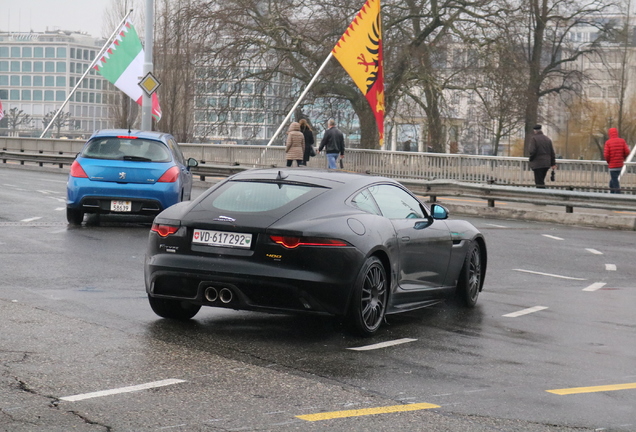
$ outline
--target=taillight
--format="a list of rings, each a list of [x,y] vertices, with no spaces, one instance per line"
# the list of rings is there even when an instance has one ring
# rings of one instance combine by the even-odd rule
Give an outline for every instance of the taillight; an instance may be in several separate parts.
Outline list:
[[[301,237],[279,236],[270,236],[270,239],[274,242],[283,246],[286,248],[292,249],[301,246],[348,246],[348,244],[342,240],[321,238]]]
[[[151,226],[151,231],[156,232],[159,236],[164,237],[174,234],[179,230],[179,226],[172,226],[168,225],[156,224],[153,223],[152,228]]]
[[[72,164],[70,170],[70,175],[71,177],[82,178],[88,178],[88,176],[85,172],[82,167],[76,159]]]
[[[169,169],[159,178],[158,182],[175,182],[178,180],[180,171],[178,167],[174,166]]]

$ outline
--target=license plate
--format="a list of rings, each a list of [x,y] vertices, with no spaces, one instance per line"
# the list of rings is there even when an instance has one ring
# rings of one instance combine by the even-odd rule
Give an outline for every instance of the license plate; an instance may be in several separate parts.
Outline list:
[[[195,244],[203,244],[213,246],[233,247],[244,248],[250,248],[253,234],[206,230],[194,229],[192,243]]]
[[[111,203],[110,210],[116,212],[131,212],[132,208],[132,204],[131,201],[124,201],[112,200]]]

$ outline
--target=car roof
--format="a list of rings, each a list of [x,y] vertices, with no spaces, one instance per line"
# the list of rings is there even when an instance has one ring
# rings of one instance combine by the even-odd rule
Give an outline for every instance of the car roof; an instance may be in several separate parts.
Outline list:
[[[385,177],[334,170],[299,168],[268,168],[266,169],[250,169],[237,174],[231,177],[231,180],[249,180],[254,181],[263,180],[267,181],[282,180],[286,182],[295,182],[312,184],[332,188],[339,188],[346,184],[347,189],[357,189],[373,183],[381,182],[398,184],[396,181]]]
[[[132,136],[136,137],[164,141],[162,142],[166,142],[169,137],[173,137],[171,135],[163,132],[153,131],[147,131],[127,129],[104,129],[102,130],[98,130],[93,133],[90,138],[112,137],[121,136]]]

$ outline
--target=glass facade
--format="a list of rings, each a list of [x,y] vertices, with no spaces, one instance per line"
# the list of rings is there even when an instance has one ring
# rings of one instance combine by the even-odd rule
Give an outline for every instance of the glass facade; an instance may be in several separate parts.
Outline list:
[[[34,118],[29,125],[21,125],[19,130],[8,130],[7,121],[0,122],[0,135],[39,136],[44,128],[43,121],[44,117],[57,111],[95,58],[105,41],[82,34],[55,31],[39,33],[0,33],[0,98],[6,113],[15,107]],[[109,109],[107,105],[108,94],[116,94],[115,88],[102,78],[95,70],[91,69],[80,85],[81,91],[77,91],[62,111],[71,113],[71,121],[61,129],[60,135],[72,138],[87,137],[97,128],[113,127],[113,121],[108,118]]]

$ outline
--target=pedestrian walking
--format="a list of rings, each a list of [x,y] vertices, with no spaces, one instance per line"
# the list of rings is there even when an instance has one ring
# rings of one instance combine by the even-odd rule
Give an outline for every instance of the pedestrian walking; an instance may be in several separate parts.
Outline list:
[[[609,128],[608,133],[609,139],[605,142],[604,149],[604,158],[608,164],[608,168],[610,173],[610,181],[609,183],[610,193],[621,193],[619,180],[621,171],[624,165],[625,160],[629,154],[630,150],[625,140],[619,137],[618,128]]]
[[[286,143],[286,166],[290,168],[295,160],[298,167],[303,165],[304,150],[305,148],[304,136],[300,129],[300,124],[297,122],[292,122],[288,129]]]
[[[337,165],[338,157],[340,157],[341,163],[344,156],[344,151],[345,149],[343,133],[337,128],[335,120],[333,118],[328,120],[328,128],[325,132],[320,144],[318,151],[320,153],[324,148],[326,153],[328,161],[328,169],[337,169]]]
[[[303,118],[299,120],[300,130],[303,134],[305,140],[305,144],[303,161],[303,165],[307,166],[310,157],[315,156],[315,150],[313,146],[315,142],[313,131],[309,124],[307,120]]]
[[[556,161],[555,153],[551,139],[542,133],[542,125],[536,125],[532,128],[534,133],[530,140],[529,149],[529,167],[534,171],[535,184],[537,188],[545,188],[545,178],[549,169],[556,169]]]

